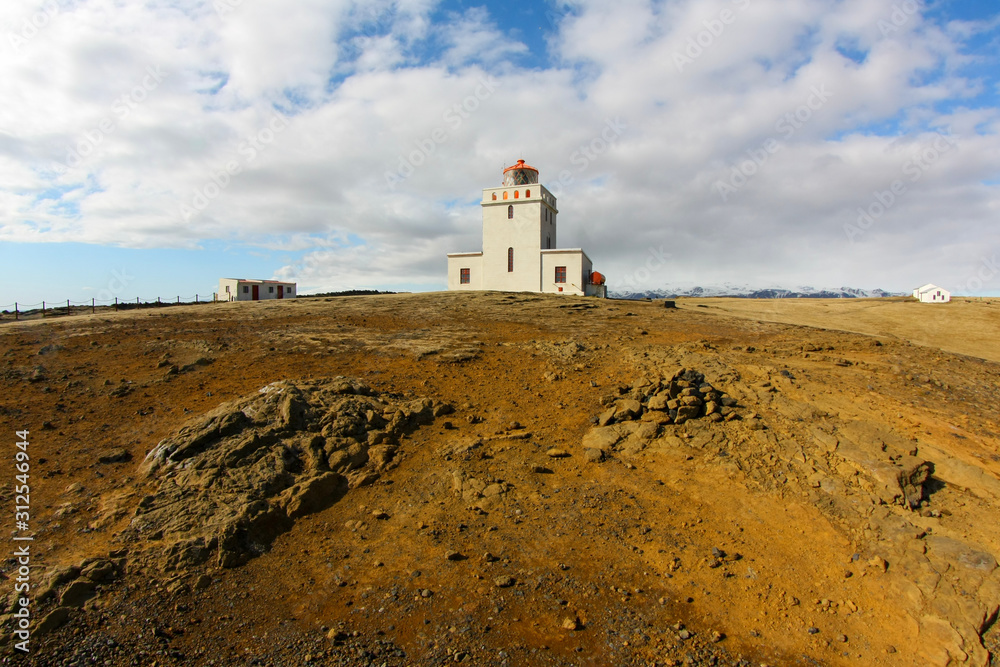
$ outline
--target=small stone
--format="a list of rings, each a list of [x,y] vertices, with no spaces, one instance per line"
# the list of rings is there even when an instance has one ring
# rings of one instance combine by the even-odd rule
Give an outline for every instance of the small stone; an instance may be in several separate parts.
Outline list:
[[[868,562],[869,567],[870,567],[881,572],[886,572],[888,568],[888,563],[880,556],[873,556]]]
[[[579,622],[577,618],[566,617],[563,621],[562,626],[565,630],[574,631],[579,629]]]
[[[691,632],[686,629],[679,630],[678,637],[682,640],[686,640],[690,639],[692,635]]]
[[[389,519],[389,514],[384,511],[379,511],[377,510],[372,512],[372,517],[377,520],[385,520]]]
[[[105,450],[98,455],[98,463],[105,464],[124,462],[129,461],[132,457],[130,453],[123,448],[115,448],[113,449]]]
[[[430,598],[433,594],[433,592],[429,589],[422,589],[420,593],[421,597],[426,598]]]
[[[508,575],[503,575],[495,578],[494,583],[497,587],[502,588],[512,587],[515,583],[515,579]]]
[[[486,552],[482,555],[481,560],[488,563],[496,562],[499,558],[490,552]]]
[[[819,628],[815,627],[809,627],[806,631],[810,634],[816,634],[820,632]]]
[[[584,449],[584,457],[586,461],[593,462],[599,462],[603,461],[605,456],[603,451],[600,449],[589,447]]]
[[[465,558],[460,552],[449,550],[445,552],[445,556],[446,560],[453,561],[459,561]]]
[[[847,636],[843,634],[839,634],[836,639],[837,639],[837,641],[842,643],[846,643],[849,641],[848,640]]]
[[[724,634],[717,631],[713,631],[711,637],[711,642],[716,643],[720,642],[726,638]]]
[[[546,453],[549,457],[554,458],[561,458],[570,457],[569,453],[562,449],[558,448],[550,448]]]
[[[891,654],[895,654],[896,652],[896,648],[891,645],[886,647],[886,653]]]

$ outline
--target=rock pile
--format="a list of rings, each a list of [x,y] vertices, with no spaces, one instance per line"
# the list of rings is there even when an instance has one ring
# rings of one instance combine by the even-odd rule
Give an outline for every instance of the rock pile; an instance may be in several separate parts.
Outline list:
[[[270,384],[253,396],[226,403],[182,428],[177,434],[162,441],[148,453],[142,466],[145,473],[161,480],[156,492],[141,499],[131,523],[119,538],[144,548],[144,563],[166,571],[201,564],[214,557],[222,567],[233,567],[267,550],[275,537],[289,529],[296,518],[325,509],[352,488],[375,482],[381,471],[393,466],[400,436],[452,410],[450,406],[423,399],[399,402],[376,395],[369,387],[350,379],[341,377],[300,382],[282,381]]]
[[[640,378],[630,387],[619,387],[619,396],[605,399],[608,408],[597,417],[598,426],[642,418],[643,414],[654,412],[659,414],[648,418],[660,424],[681,424],[689,420],[705,417],[714,422],[737,419],[740,415],[734,410],[738,403],[735,399],[706,382],[704,374],[695,370],[681,368],[666,378]]]
[[[619,387],[617,396],[606,397],[603,402],[607,408],[594,419],[596,426],[585,435],[582,442],[585,458],[590,461],[601,461],[614,449],[627,456],[633,455],[644,449],[647,443],[659,435],[661,426],[672,424],[679,425],[691,420],[704,418],[712,422],[731,421],[741,419],[736,399],[706,383],[704,374],[695,370],[680,368],[668,376],[652,379],[647,377],[639,378],[629,387]]]

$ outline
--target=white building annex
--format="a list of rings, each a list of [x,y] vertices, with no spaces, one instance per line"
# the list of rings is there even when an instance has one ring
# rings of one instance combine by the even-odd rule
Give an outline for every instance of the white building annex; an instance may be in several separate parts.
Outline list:
[[[481,205],[483,216],[483,248],[481,252],[448,253],[448,290],[487,290],[556,293],[606,297],[605,276],[593,271],[592,261],[582,249],[557,249],[557,199],[538,180],[538,170],[519,159],[516,164],[503,170],[503,185],[484,189]]]
[[[950,292],[933,284],[927,284],[918,288],[913,291],[913,297],[924,303],[946,303],[950,301],[951,296]]]
[[[219,282],[218,301],[251,301],[277,299],[294,298],[296,293],[296,283],[283,282],[271,280],[237,279],[222,278]]]

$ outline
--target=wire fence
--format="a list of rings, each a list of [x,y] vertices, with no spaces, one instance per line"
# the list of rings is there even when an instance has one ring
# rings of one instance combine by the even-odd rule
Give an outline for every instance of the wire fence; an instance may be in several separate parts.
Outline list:
[[[143,300],[140,296],[133,299],[121,299],[117,297],[110,300],[100,300],[93,298],[88,301],[73,301],[69,299],[57,301],[42,301],[38,303],[15,302],[2,307],[0,311],[0,321],[16,321],[41,317],[51,317],[87,313],[96,313],[97,309],[118,311],[172,306],[199,305],[211,303],[225,303],[225,300],[219,301],[216,293],[209,295],[196,294],[192,296],[158,297]]]

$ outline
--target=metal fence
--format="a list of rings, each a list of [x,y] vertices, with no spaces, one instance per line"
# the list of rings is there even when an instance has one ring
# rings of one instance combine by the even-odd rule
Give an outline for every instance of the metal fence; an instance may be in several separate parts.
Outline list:
[[[158,297],[144,300],[140,296],[130,301],[116,297],[112,300],[98,300],[94,297],[89,301],[74,302],[68,299],[64,301],[46,301],[30,304],[18,302],[5,306],[0,313],[0,320],[14,321],[36,317],[47,317],[86,313],[96,313],[97,308],[118,310],[172,306],[197,305],[219,302],[215,293],[209,296],[196,294],[189,297]]]

